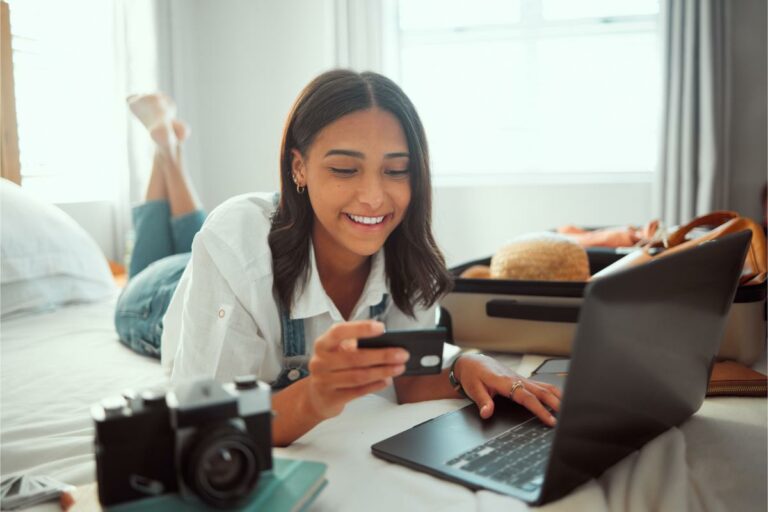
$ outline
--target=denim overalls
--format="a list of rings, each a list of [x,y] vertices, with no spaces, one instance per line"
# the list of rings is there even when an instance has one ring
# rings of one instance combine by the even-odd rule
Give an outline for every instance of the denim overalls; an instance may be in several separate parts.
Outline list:
[[[205,212],[197,211],[179,218],[171,218],[167,201],[151,201],[133,208],[133,217],[136,237],[129,281],[118,300],[115,315],[115,325],[121,342],[134,351],[151,357],[160,358],[160,345],[163,328],[163,318],[183,272],[191,256],[190,250],[193,237],[203,224]],[[303,319],[290,319],[290,314],[281,310],[281,339],[283,355],[283,369],[271,386],[275,389],[280,389],[308,375],[306,345]],[[370,308],[370,319],[379,319],[387,307],[388,295],[385,294],[381,302]],[[280,196],[276,193],[272,201],[276,206]]]
[[[282,339],[281,340],[283,352],[283,369],[276,379],[271,384],[273,390],[279,390],[308,375],[308,358],[306,352],[306,343],[304,331],[304,319],[290,319],[290,316],[281,310]],[[370,318],[378,320],[386,309],[389,295],[385,294],[379,304],[370,307]]]

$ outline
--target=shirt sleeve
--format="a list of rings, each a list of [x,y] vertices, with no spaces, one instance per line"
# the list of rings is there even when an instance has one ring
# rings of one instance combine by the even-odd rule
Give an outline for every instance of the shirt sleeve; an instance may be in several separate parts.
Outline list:
[[[222,382],[228,381],[238,375],[253,374],[263,379],[262,369],[267,349],[267,341],[261,335],[257,324],[234,289],[228,276],[243,275],[233,251],[220,242],[210,233],[199,232],[193,243],[191,260],[180,282],[166,317],[166,323],[176,323],[178,327],[166,333],[170,336],[178,336],[176,340],[163,340],[163,347],[176,345],[176,349],[171,365],[171,383],[191,378],[210,377]]]

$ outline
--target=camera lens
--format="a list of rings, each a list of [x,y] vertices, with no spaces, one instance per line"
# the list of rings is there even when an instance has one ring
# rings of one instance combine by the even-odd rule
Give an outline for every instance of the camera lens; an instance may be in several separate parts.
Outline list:
[[[216,508],[230,508],[243,504],[257,485],[260,473],[265,468],[254,441],[243,432],[231,426],[222,426],[201,434],[190,448],[185,466],[185,479],[189,488],[204,502]]]
[[[249,462],[247,456],[236,448],[220,447],[213,453],[209,454],[208,459],[203,461],[203,466],[202,471],[205,473],[210,484],[215,489],[221,491],[226,491],[234,486],[243,473]]]

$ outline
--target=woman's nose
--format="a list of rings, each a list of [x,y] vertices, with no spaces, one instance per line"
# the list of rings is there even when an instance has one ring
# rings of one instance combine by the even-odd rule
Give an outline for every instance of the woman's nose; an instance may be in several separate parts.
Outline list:
[[[377,177],[371,177],[366,179],[365,179],[358,190],[358,200],[359,202],[368,206],[374,211],[378,210],[382,205],[384,201],[384,191],[382,181]]]

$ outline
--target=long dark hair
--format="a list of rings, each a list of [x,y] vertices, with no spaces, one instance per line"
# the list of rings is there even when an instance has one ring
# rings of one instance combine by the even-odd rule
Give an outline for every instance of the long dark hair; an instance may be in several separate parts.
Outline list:
[[[406,314],[414,316],[414,304],[419,303],[428,308],[451,287],[452,279],[446,268],[443,256],[436,244],[431,229],[431,185],[427,144],[423,127],[414,106],[401,89],[390,79],[372,72],[357,73],[349,70],[332,70],[318,76],[300,93],[287,119],[281,147],[280,166],[280,201],[274,214],[268,239],[272,255],[275,293],[283,310],[290,311],[297,282],[303,290],[308,272],[310,241],[314,217],[308,194],[298,194],[292,180],[292,150],[296,149],[305,157],[318,132],[332,122],[352,112],[377,107],[394,115],[399,121],[406,136],[410,158],[411,200],[402,222],[390,235],[384,245],[386,275],[393,302]]]

